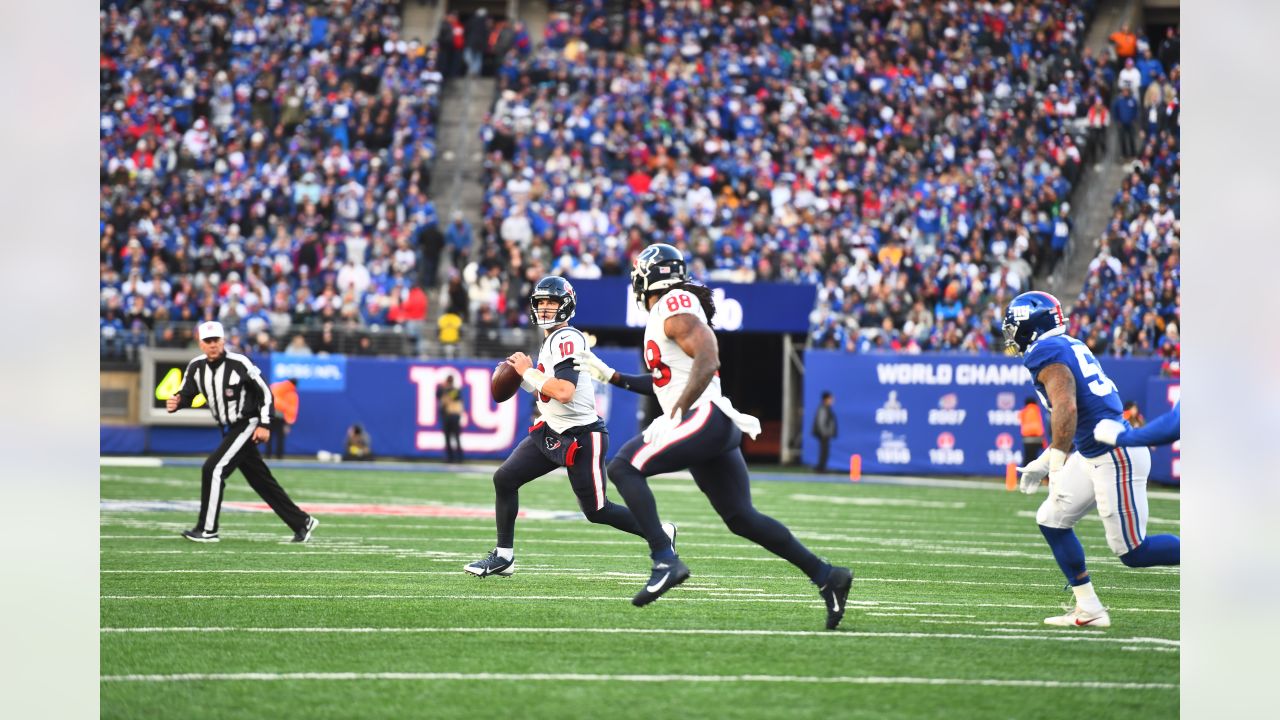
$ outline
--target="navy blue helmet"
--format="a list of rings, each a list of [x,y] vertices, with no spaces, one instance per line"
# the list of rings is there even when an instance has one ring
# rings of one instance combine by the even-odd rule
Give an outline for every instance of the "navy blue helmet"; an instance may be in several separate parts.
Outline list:
[[[541,279],[535,286],[529,298],[529,315],[531,323],[535,326],[541,328],[551,328],[566,322],[574,316],[576,309],[576,294],[570,283],[565,278],[554,276],[549,276]],[[559,305],[553,318],[547,321],[540,320],[537,310],[537,304],[539,300],[550,298],[557,301]]]
[[[1002,325],[1006,355],[1022,355],[1029,345],[1042,338],[1055,329],[1065,328],[1065,321],[1061,305],[1055,297],[1045,292],[1034,291],[1021,294],[1011,301],[1006,311]]]
[[[683,254],[676,247],[663,243],[657,243],[644,248],[635,259],[631,273],[631,282],[634,296],[636,301],[642,309],[646,309],[646,297],[648,293],[664,289],[686,282],[687,278],[687,269]]]

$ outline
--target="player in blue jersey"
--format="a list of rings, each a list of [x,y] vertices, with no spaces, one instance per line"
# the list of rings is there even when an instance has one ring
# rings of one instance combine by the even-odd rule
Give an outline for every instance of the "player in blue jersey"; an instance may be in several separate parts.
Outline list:
[[[1049,625],[1108,627],[1111,622],[1090,581],[1083,548],[1072,527],[1096,506],[1104,525],[1108,544],[1126,566],[1139,567],[1180,564],[1180,539],[1173,535],[1145,536],[1147,517],[1146,481],[1151,461],[1147,447],[1113,448],[1094,438],[1094,428],[1104,420],[1119,423],[1128,431],[1118,390],[1085,344],[1066,334],[1062,307],[1055,297],[1043,292],[1027,292],[1015,298],[1006,311],[1002,329],[1008,353],[1022,356],[1042,402],[1051,413],[1052,442],[1048,451],[1021,469],[1020,489],[1026,494],[1035,494],[1046,475],[1049,480],[1049,496],[1037,511],[1037,523],[1075,595],[1075,607],[1064,615],[1044,619]]]
[[[1171,411],[1153,420],[1141,428],[1129,429],[1124,424],[1108,420],[1100,421],[1094,430],[1094,436],[1097,441],[1111,446],[1129,447],[1173,444],[1180,439],[1180,399]]]

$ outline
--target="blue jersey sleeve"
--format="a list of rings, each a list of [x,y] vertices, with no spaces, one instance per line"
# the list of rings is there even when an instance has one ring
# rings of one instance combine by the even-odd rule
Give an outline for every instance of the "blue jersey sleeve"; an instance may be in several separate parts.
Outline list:
[[[1034,382],[1039,383],[1038,375],[1045,367],[1057,363],[1072,366],[1069,347],[1064,343],[1054,341],[1054,337],[1035,343],[1024,357],[1024,365],[1030,373]]]
[[[1117,438],[1117,446],[1139,446],[1172,444],[1180,439],[1180,400],[1170,412],[1160,416],[1141,428],[1122,431]]]

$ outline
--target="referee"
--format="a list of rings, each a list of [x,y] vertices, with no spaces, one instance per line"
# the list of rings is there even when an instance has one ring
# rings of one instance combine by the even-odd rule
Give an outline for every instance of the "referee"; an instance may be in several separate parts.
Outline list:
[[[219,542],[218,527],[226,476],[239,468],[250,485],[294,532],[293,542],[307,542],[319,521],[299,508],[277,482],[259,453],[257,445],[269,441],[272,395],[258,368],[244,355],[226,352],[223,327],[220,322],[210,321],[199,324],[199,345],[204,354],[192,360],[187,366],[181,391],[167,399],[166,408],[170,413],[190,404],[198,394],[203,394],[211,413],[223,432],[223,440],[203,465],[200,513],[196,527],[181,534],[188,539],[197,542]]]

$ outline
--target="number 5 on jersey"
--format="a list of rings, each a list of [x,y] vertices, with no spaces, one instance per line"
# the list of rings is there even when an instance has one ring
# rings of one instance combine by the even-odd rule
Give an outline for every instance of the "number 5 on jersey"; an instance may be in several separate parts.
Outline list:
[[[1098,379],[1088,383],[1089,390],[1096,396],[1105,397],[1118,391],[1116,385],[1107,376],[1086,346],[1082,344],[1072,343],[1072,348],[1076,356],[1083,379],[1087,380],[1097,375]]]

